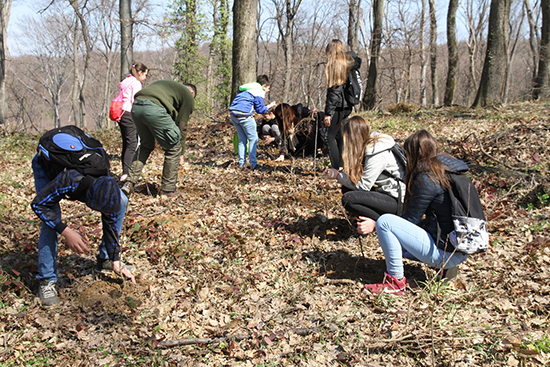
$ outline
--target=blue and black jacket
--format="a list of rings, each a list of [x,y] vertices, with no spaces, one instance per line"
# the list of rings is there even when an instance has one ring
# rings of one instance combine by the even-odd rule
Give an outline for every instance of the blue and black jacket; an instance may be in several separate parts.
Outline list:
[[[63,199],[66,199],[86,203],[86,192],[87,188],[83,189],[81,185],[89,186],[87,181],[90,176],[85,176],[74,169],[62,171],[39,192],[31,203],[31,208],[40,219],[49,227],[59,233],[63,232],[67,226],[62,222],[62,218],[52,208]],[[120,253],[119,236],[116,229],[116,223],[117,217],[116,213],[101,213],[103,233],[103,238],[110,261],[120,261]]]

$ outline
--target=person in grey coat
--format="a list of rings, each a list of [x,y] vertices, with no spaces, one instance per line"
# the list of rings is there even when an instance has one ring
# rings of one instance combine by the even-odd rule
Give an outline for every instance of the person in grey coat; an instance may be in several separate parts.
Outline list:
[[[359,116],[353,116],[344,121],[342,128],[344,143],[343,155],[344,169],[339,171],[333,168],[327,170],[327,177],[337,179],[342,186],[342,204],[346,210],[358,216],[357,230],[361,234],[370,233],[380,215],[387,213],[401,215],[402,205],[405,192],[405,186],[403,182],[405,167],[400,166],[391,150],[395,143],[394,139],[388,135],[371,131],[369,125],[365,119]]]

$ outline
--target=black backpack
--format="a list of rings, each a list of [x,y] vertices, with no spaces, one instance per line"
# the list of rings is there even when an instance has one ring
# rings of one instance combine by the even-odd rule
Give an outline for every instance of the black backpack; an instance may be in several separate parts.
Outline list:
[[[447,176],[450,181],[450,187],[447,191],[451,200],[451,212],[454,229],[449,235],[448,239],[458,252],[468,254],[472,254],[484,252],[488,251],[489,237],[486,220],[478,193],[472,181],[462,172],[454,172],[448,171]]]
[[[361,100],[363,92],[363,88],[361,76],[359,69],[361,65],[361,59],[355,55],[356,62],[354,66],[348,73],[345,85],[344,86],[344,96],[346,100],[349,104],[353,106],[359,104]]]
[[[405,169],[407,164],[406,153],[403,147],[396,142],[389,150],[394,156],[399,167]],[[385,170],[380,174],[380,178],[386,178],[391,177],[399,182],[403,182],[403,179],[398,175],[392,175],[389,171]],[[403,199],[401,190],[400,189],[398,199],[398,205],[397,214],[400,215],[403,213]]]
[[[48,178],[52,180],[65,169],[74,169],[87,176],[98,177],[108,175],[110,170],[110,165],[108,156],[100,141],[89,135],[79,128],[73,125],[69,125],[47,131],[40,139],[37,149],[38,162],[45,171]]]

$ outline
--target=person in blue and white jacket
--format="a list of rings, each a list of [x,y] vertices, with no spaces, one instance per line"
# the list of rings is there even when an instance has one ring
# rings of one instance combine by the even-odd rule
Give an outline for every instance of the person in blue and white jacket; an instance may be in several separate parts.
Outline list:
[[[238,146],[239,168],[245,168],[246,160],[246,148],[248,142],[248,156],[251,169],[256,169],[258,165],[256,155],[258,140],[257,125],[253,115],[254,111],[259,114],[266,114],[270,108],[276,105],[275,101],[266,106],[264,100],[270,88],[268,75],[261,75],[257,77],[257,82],[240,85],[238,93],[233,100],[229,108],[231,121],[236,128],[239,140]]]
[[[58,304],[56,285],[57,279],[57,269],[56,262],[58,247],[58,234],[62,235],[68,248],[77,253],[88,253],[87,241],[81,234],[67,226],[62,220],[59,202],[64,199],[83,202],[90,208],[101,213],[103,236],[98,248],[99,252],[97,256],[96,271],[109,270],[127,278],[135,284],[135,278],[132,273],[134,267],[123,263],[120,258],[120,248],[119,237],[125,215],[128,199],[120,189],[115,179],[109,176],[102,176],[97,178],[86,176],[74,169],[65,169],[52,180],[48,177],[44,168],[39,162],[36,154],[32,161],[35,186],[37,194],[31,204],[31,208],[42,222],[38,244],[38,271],[37,278],[40,282],[38,295],[43,306],[52,306]]]

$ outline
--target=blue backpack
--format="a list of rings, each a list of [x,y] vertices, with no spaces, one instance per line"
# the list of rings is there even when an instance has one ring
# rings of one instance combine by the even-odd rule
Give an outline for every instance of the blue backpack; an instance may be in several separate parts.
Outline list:
[[[101,142],[74,125],[69,125],[50,130],[43,134],[39,141],[37,149],[38,162],[45,171],[48,178],[52,180],[65,169],[74,169],[87,176],[98,177],[108,175],[110,170],[109,158]]]

